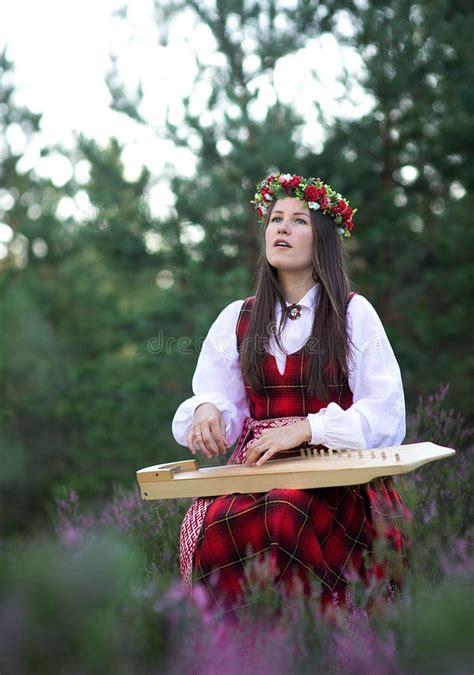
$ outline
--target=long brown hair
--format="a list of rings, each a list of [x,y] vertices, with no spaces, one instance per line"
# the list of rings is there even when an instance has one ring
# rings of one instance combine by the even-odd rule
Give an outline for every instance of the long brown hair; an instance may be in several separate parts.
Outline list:
[[[303,349],[306,376],[308,384],[308,394],[324,400],[328,398],[328,387],[341,382],[348,373],[348,360],[351,355],[346,328],[346,314],[347,298],[351,285],[347,272],[347,254],[343,247],[333,219],[329,216],[310,209],[310,217],[313,230],[312,258],[313,266],[312,277],[315,282],[320,282],[311,334]],[[282,349],[280,338],[285,317],[283,311],[286,307],[284,293],[278,277],[277,269],[268,262],[265,250],[265,238],[264,233],[257,265],[255,300],[247,334],[241,345],[240,354],[242,372],[251,387],[256,390],[263,389],[262,362],[272,333],[278,345]],[[280,323],[276,327],[275,307],[276,299],[281,303],[282,311]],[[263,233],[268,225],[275,202],[272,202],[264,220]]]

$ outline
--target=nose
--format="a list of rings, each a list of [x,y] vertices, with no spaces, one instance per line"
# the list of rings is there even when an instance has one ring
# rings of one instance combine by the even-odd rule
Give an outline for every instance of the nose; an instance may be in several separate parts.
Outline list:
[[[285,220],[278,225],[278,233],[282,232],[283,231],[288,232],[288,226]]]

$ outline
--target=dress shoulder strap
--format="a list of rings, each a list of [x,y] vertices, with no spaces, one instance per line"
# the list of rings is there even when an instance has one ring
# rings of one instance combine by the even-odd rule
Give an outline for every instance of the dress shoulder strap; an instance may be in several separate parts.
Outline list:
[[[247,332],[250,320],[251,314],[252,309],[255,301],[255,296],[250,296],[245,298],[241,307],[237,321],[236,328],[237,348],[240,353],[240,351],[242,342]]]
[[[358,292],[352,291],[350,292],[349,292],[347,297],[346,304],[346,310],[352,298],[353,297],[358,294],[356,293]]]

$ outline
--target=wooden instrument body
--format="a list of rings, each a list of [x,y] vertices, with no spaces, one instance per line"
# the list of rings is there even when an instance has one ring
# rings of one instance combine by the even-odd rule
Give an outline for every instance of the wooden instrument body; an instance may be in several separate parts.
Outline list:
[[[199,468],[197,460],[193,459],[152,466],[136,471],[142,498],[147,500],[213,496],[235,493],[251,493],[266,492],[275,488],[307,489],[366,483],[378,477],[408,473],[429,462],[453,456],[456,450],[427,442],[381,448],[358,450],[343,449],[309,450],[299,458],[271,460],[260,466],[249,466],[241,464]]]

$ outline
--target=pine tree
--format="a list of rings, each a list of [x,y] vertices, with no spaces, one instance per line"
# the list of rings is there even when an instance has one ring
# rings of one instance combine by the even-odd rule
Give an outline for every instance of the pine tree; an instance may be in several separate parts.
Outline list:
[[[470,220],[472,169],[472,60],[469,56],[469,36],[473,26],[473,12],[463,3],[455,7],[446,1],[412,3],[407,0],[367,3],[331,0],[315,7],[313,2],[297,2],[291,10],[277,2],[261,4],[232,1],[208,2],[157,2],[160,32],[166,36],[166,26],[184,9],[192,9],[215,42],[218,53],[224,57],[220,66],[201,64],[198,81],[207,80],[213,86],[203,116],[190,113],[192,93],[185,99],[186,114],[182,125],[167,124],[168,136],[178,145],[199,147],[196,175],[191,179],[169,176],[176,199],[175,217],[155,225],[165,238],[177,240],[170,260],[181,293],[192,293],[204,326],[226,300],[235,298],[235,289],[250,290],[259,236],[252,211],[243,198],[266,172],[277,168],[325,178],[359,207],[353,239],[348,244],[351,254],[351,273],[359,290],[373,302],[381,316],[401,364],[409,406],[414,404],[417,394],[434,390],[442,381],[451,381],[453,402],[466,413],[470,389],[468,373],[472,363],[461,337],[470,330],[467,305],[458,299],[470,297],[470,276],[467,255],[472,235]],[[363,61],[362,86],[373,101],[372,111],[355,120],[327,119],[324,100],[319,100],[314,111],[326,133],[323,150],[317,154],[295,141],[305,121],[296,115],[292,106],[282,106],[275,91],[276,103],[269,104],[266,119],[256,122],[251,109],[263,77],[270,80],[278,59],[300,48],[325,31],[332,31],[341,45],[353,48]],[[201,233],[201,242],[181,244],[190,225]],[[316,72],[327,64],[309,64],[308,71]],[[340,28],[343,17],[353,32]],[[346,97],[352,83],[346,78]],[[430,367],[435,353],[437,369]]]
[[[414,405],[417,394],[432,392],[442,382],[450,382],[452,403],[467,415],[471,408],[468,403],[472,396],[469,373],[473,362],[467,347],[471,324],[469,302],[472,292],[469,252],[472,248],[473,229],[471,224],[473,172],[474,98],[470,84],[474,75],[474,63],[470,54],[470,36],[474,27],[474,14],[465,2],[454,5],[444,0],[413,3],[406,0],[372,3],[329,1],[325,3],[331,18],[331,28],[341,45],[353,48],[363,58],[364,72],[361,84],[373,100],[372,110],[358,119],[326,124],[327,133],[323,151],[319,155],[306,157],[307,167],[319,166],[321,174],[330,176],[358,209],[354,238],[349,244],[352,252],[352,275],[358,287],[375,305],[381,315],[400,361],[409,406]],[[343,34],[338,26],[342,14],[354,29],[352,35]],[[320,105],[320,119],[324,124],[324,108]]]

